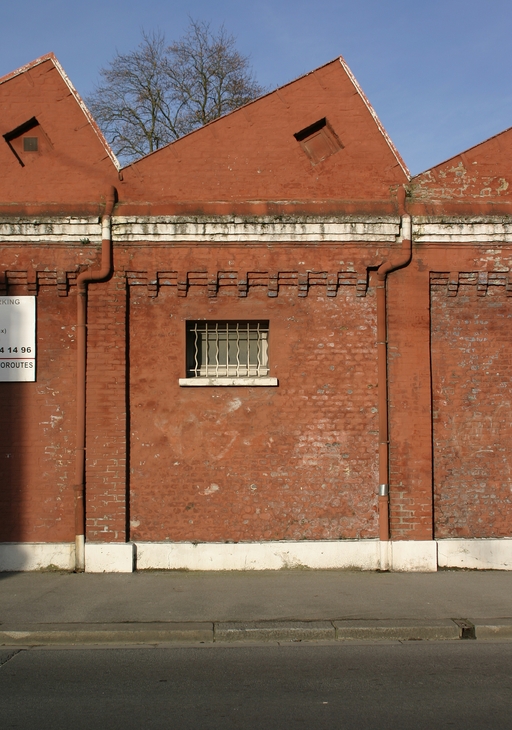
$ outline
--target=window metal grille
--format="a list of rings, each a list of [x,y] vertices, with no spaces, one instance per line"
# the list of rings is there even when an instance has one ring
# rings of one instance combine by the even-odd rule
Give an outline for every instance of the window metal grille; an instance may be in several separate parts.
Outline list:
[[[268,321],[219,321],[215,322],[202,321],[187,323],[187,377],[265,377],[269,375],[268,356],[268,335],[269,325]]]

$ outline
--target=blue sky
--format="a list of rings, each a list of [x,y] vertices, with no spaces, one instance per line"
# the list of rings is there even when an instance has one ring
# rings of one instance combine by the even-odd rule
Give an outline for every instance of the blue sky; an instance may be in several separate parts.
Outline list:
[[[189,16],[211,22],[214,27],[222,23],[237,38],[239,50],[250,57],[258,81],[269,88],[275,88],[340,55],[344,56],[413,174],[418,173],[512,125],[512,57],[509,38],[512,30],[512,2],[505,0],[273,0],[194,2],[170,0],[44,0],[25,0],[21,3],[3,3],[0,25],[0,76],[51,50],[56,54],[82,97],[93,90],[100,68],[110,61],[117,50],[124,53],[139,44],[141,29],[163,31],[170,42],[185,31]]]

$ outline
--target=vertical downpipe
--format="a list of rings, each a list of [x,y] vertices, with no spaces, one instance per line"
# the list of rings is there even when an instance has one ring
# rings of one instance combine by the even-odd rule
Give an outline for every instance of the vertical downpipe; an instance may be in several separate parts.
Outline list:
[[[378,362],[378,397],[379,419],[379,489],[378,494],[379,522],[380,558],[380,570],[389,570],[389,548],[390,532],[389,509],[389,431],[388,370],[388,362],[387,297],[386,287],[388,274],[406,266],[411,262],[412,253],[411,216],[405,212],[405,189],[401,186],[397,192],[399,212],[401,219],[401,225],[402,249],[401,254],[397,259],[384,262],[377,271],[377,340]]]
[[[112,186],[106,199],[106,205],[104,213],[101,219],[102,235],[101,266],[99,270],[88,270],[81,273],[77,279],[77,387],[76,395],[77,413],[74,501],[75,521],[75,572],[83,572],[85,568],[85,459],[86,437],[86,373],[87,351],[87,285],[91,282],[99,282],[104,280],[112,274],[112,265],[111,215],[116,201],[116,189]]]

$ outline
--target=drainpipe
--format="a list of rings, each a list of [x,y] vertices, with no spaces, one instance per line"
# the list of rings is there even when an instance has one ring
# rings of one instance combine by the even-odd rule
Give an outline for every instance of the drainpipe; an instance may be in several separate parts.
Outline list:
[[[75,480],[75,568],[76,572],[83,572],[85,568],[85,457],[86,435],[86,365],[87,343],[87,287],[90,282],[98,282],[103,281],[112,274],[112,267],[111,214],[116,201],[116,190],[112,185],[107,196],[105,210],[101,220],[102,233],[101,266],[99,270],[86,270],[77,277],[77,390],[76,394],[77,410]]]
[[[397,192],[398,206],[401,222],[402,249],[399,255],[381,264],[377,271],[377,340],[378,362],[378,400],[379,422],[379,495],[378,499],[379,513],[379,536],[381,547],[380,565],[382,570],[387,570],[389,565],[388,544],[390,537],[389,510],[389,443],[388,420],[388,369],[387,346],[387,311],[386,282],[388,274],[406,266],[411,262],[412,253],[411,216],[405,212],[405,199],[406,193],[404,187],[400,187]]]

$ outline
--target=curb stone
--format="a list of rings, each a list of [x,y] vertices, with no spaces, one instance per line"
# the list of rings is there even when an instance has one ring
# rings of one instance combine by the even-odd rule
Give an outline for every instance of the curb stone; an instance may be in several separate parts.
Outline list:
[[[313,621],[309,622],[299,621],[291,622],[266,621],[262,622],[222,622],[214,624],[214,641],[219,642],[248,641],[260,641],[293,640],[297,641],[320,640],[332,640],[336,639],[334,624],[329,621]]]
[[[184,623],[110,624],[39,625],[26,626],[22,629],[8,629],[4,627],[0,630],[0,645],[26,645],[85,644],[110,644],[114,643],[139,644],[148,644],[170,642],[213,642],[213,622],[199,622],[195,623],[183,622]]]
[[[461,629],[451,619],[441,620],[429,620],[424,622],[413,620],[398,620],[379,620],[375,621],[365,620],[345,620],[333,622],[336,632],[336,640],[394,640],[403,641],[426,640],[456,640],[462,638]]]
[[[369,620],[344,619],[331,621],[271,621],[249,622],[188,622],[85,624],[32,624],[19,627],[0,626],[0,646],[98,645],[119,644],[152,644],[190,642],[214,644],[275,641],[386,641],[457,640],[470,638],[483,639],[512,639],[512,619],[453,619],[420,621],[411,619]]]
[[[506,619],[475,619],[474,622],[477,639],[512,639],[512,618]]]

